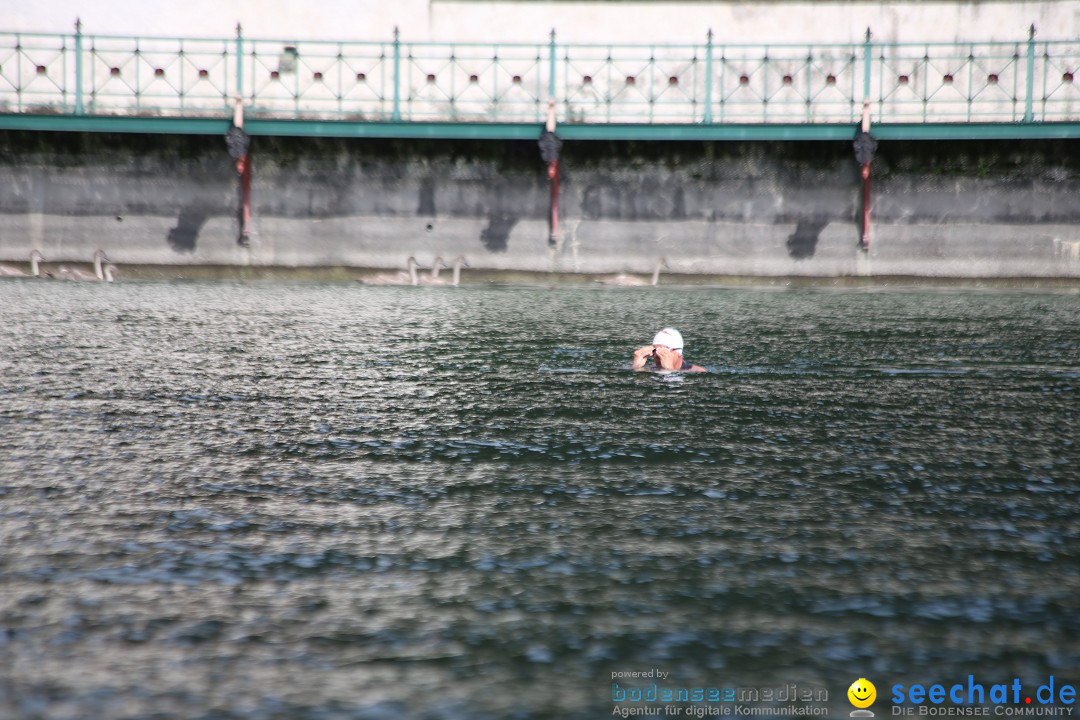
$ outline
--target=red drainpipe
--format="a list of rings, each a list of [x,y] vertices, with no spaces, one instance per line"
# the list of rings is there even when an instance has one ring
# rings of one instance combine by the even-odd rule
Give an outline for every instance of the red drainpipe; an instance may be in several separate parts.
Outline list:
[[[242,209],[240,235],[240,243],[245,246],[249,243],[250,237],[251,202],[251,162],[249,154],[245,154],[242,158],[237,161],[237,170],[241,177]]]
[[[561,141],[555,136],[556,126],[556,104],[554,98],[549,98],[545,128],[545,138],[541,143],[541,155],[545,154],[544,144],[548,144],[547,151],[549,160],[547,170],[550,183],[551,194],[550,205],[550,231],[549,244],[554,248],[558,243],[558,231],[559,173],[559,151],[561,147]]]
[[[240,177],[241,203],[239,244],[246,247],[249,243],[250,237],[251,205],[251,173],[250,138],[243,129],[244,118],[242,97],[236,96],[235,101],[233,123],[226,137],[226,143],[231,156],[236,160],[236,172]]]
[[[861,242],[862,250],[868,251],[870,244],[870,231],[871,223],[870,219],[871,197],[870,168],[870,163],[865,163],[862,167],[861,173],[863,180],[863,230]]]
[[[558,222],[559,214],[558,210],[559,192],[559,160],[557,159],[549,164],[548,171],[551,187],[551,203],[550,228],[551,232],[549,241],[552,246],[557,245],[558,235]]]
[[[870,170],[871,160],[867,160],[861,167],[861,174],[863,181],[863,230],[861,244],[863,251],[868,251],[870,246],[871,221],[870,217],[871,203],[871,193]],[[862,133],[870,133],[870,104],[867,99],[863,104],[862,125]]]

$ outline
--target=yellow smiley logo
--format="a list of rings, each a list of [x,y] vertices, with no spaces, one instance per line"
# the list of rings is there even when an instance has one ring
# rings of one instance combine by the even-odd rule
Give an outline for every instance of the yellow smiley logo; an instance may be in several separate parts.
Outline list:
[[[857,708],[867,708],[872,704],[876,698],[876,688],[872,683],[864,678],[860,678],[851,685],[848,690],[848,697],[851,704]]]

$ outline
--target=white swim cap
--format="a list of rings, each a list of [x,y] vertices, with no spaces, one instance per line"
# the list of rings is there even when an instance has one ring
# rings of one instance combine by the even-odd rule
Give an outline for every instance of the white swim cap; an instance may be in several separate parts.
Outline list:
[[[681,354],[684,344],[681,334],[676,330],[672,328],[664,328],[655,335],[651,344],[658,345],[663,345],[671,348],[677,351]]]

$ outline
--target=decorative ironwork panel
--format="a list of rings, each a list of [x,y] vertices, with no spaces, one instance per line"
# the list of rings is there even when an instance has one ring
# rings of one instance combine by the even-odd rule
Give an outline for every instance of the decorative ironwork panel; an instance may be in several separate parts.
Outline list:
[[[393,73],[391,43],[358,43],[274,40],[244,40],[244,87],[252,110],[259,116],[365,120],[389,119],[391,112]]]
[[[228,109],[234,74],[228,40],[161,38],[135,38],[116,36],[85,36],[83,40],[84,68],[83,86],[88,113],[98,114],[180,115],[187,116],[219,115]]]
[[[702,122],[705,112],[705,47],[676,45],[649,46],[563,45],[558,48],[558,62],[562,65],[558,90],[562,97],[562,111],[567,122],[586,123],[679,123]]]
[[[56,113],[72,111],[74,102],[74,44],[72,36],[53,35],[0,33],[0,112]]]
[[[403,43],[401,50],[401,88],[403,120],[536,122],[545,118],[547,93],[544,78],[547,65],[544,46],[524,44],[461,44]]]
[[[857,91],[860,62],[859,46],[769,46],[727,45],[714,48],[715,63],[713,116],[717,122],[794,123],[850,122],[861,115],[861,91]]]
[[[1037,120],[1072,119],[1080,117],[1080,42],[1037,42],[1034,49],[1033,90],[1033,105]]]
[[[875,45],[873,71],[876,77],[874,104],[875,115],[893,122],[1016,122],[1024,119],[1025,105],[1026,43]]]

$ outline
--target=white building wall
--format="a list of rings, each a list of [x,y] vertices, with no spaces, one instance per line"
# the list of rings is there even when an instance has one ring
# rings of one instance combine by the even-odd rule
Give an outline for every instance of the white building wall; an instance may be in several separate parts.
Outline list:
[[[311,39],[387,40],[398,25],[404,40],[423,41],[544,42],[553,27],[563,42],[636,43],[699,43],[711,27],[717,43],[759,42],[850,42],[862,40],[868,25],[879,42],[896,42],[1023,39],[1032,23],[1041,39],[1074,39],[1080,36],[1080,3],[1076,0],[1002,0],[871,2],[765,0],[761,2],[698,2],[597,0],[592,2],[525,0],[326,0],[305,3],[280,0],[187,0],[183,2],[134,2],[127,0],[43,0],[0,3],[0,31],[70,33],[78,16],[87,34],[110,34],[230,37],[239,21],[248,37]]]

